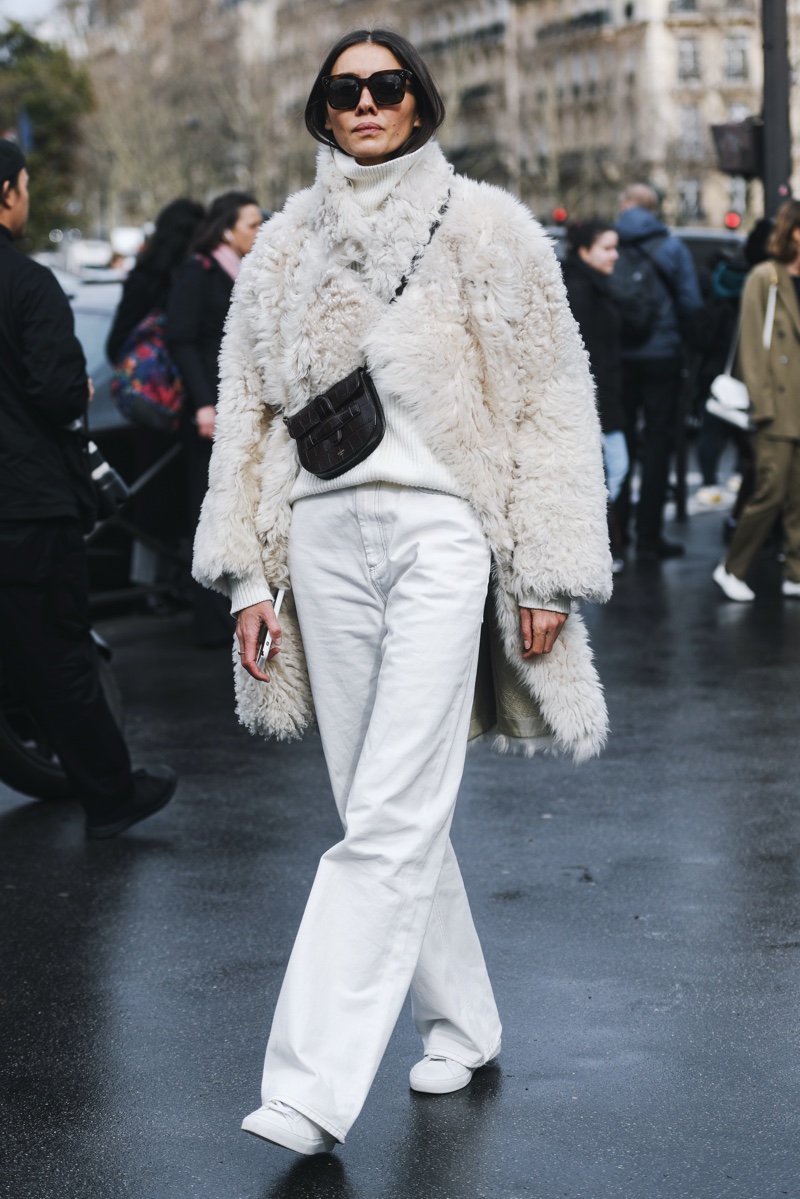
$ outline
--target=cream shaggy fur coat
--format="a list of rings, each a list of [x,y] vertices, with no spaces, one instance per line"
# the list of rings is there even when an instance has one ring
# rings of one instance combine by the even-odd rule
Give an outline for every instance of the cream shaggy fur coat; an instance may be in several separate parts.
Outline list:
[[[381,395],[391,395],[415,422],[433,453],[450,469],[481,520],[492,553],[497,619],[508,662],[541,713],[551,744],[580,760],[600,751],[607,734],[606,710],[582,618],[573,609],[551,654],[523,663],[520,654],[518,603],[523,596],[567,594],[577,600],[606,601],[612,592],[600,434],[588,361],[567,302],[558,262],[544,232],[525,207],[504,191],[454,175],[437,144],[430,142],[376,214],[368,215],[355,202],[328,149],[320,150],[315,184],[290,198],[283,211],[263,227],[236,283],[220,357],[221,382],[209,485],[195,541],[194,576],[200,583],[228,594],[231,576],[291,588],[287,567],[291,493],[298,471],[297,452],[282,419],[366,361]],[[300,634],[289,592],[282,613],[282,652],[271,664],[271,684],[260,684],[236,666],[237,711],[250,730],[283,738],[300,735],[314,717]],[[449,190],[451,204],[400,300],[389,304],[417,249],[423,246]]]

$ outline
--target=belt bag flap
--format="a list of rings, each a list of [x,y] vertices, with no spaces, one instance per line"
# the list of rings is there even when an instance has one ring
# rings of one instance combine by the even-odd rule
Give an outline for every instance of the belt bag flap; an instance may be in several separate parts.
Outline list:
[[[295,440],[310,433],[336,415],[354,399],[363,386],[363,377],[370,378],[364,368],[359,368],[323,393],[315,397],[302,409],[291,417],[287,417],[285,422],[290,435]]]
[[[304,468],[322,479],[336,478],[362,461],[376,448],[385,433],[385,423],[380,400],[366,368],[359,368],[314,399],[297,413],[284,419],[290,436],[297,442],[299,459]]]

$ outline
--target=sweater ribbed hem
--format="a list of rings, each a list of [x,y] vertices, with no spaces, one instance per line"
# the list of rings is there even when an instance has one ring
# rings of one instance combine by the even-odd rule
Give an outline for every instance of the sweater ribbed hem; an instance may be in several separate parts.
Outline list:
[[[243,609],[252,605],[266,601],[272,602],[272,595],[270,589],[262,575],[255,575],[242,579],[229,577],[228,581],[230,589],[231,607],[231,612],[235,616]]]
[[[393,403],[390,395],[384,398],[386,431],[383,439],[374,452],[360,464],[333,480],[321,480],[302,468],[290,496],[290,504],[307,497],[367,483],[383,482],[441,492],[463,498],[467,498],[446,466],[438,462],[418,432],[412,420]]]
[[[571,597],[565,593],[558,593],[548,597],[529,594],[519,600],[519,605],[526,608],[559,612],[568,615],[571,610]]]

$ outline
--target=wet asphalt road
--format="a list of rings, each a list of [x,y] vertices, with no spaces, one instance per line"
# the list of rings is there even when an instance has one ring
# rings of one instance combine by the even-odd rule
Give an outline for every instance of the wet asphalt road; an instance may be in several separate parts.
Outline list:
[[[457,1095],[435,1098],[410,1094],[406,1076],[419,1048],[407,1011],[401,1019],[361,1118],[333,1157],[303,1160],[239,1132],[240,1118],[258,1104],[260,1066],[272,1007],[318,857],[338,836],[319,743],[259,744],[235,724],[227,654],[192,650],[186,619],[126,618],[106,624],[128,713],[128,737],[138,763],[170,762],[182,775],[178,795],[167,811],[111,843],[85,843],[75,806],[29,802],[0,787],[2,1176],[2,1199],[649,1199],[763,1199],[800,1195],[798,757],[800,604],[780,601],[775,562],[761,563],[759,601],[749,609],[724,603],[708,577],[718,552],[718,516],[693,520],[686,560],[626,573],[610,606],[588,612],[612,716],[613,736],[603,759],[577,769],[564,761],[501,759],[480,746],[469,755],[454,835],[505,1024],[503,1056]]]

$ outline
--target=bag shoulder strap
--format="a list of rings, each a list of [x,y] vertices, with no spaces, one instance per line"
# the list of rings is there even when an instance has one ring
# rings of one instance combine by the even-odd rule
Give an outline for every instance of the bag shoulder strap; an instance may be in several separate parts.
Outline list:
[[[778,276],[774,263],[770,263],[770,289],[768,295],[764,324],[762,334],[762,346],[767,351],[771,348],[771,344],[776,304],[778,284]],[[742,320],[741,305],[735,331],[728,353],[724,370],[725,375],[731,375],[741,334]]]
[[[445,214],[449,206],[452,193],[449,189],[445,200],[439,210],[437,218],[432,224],[427,242],[415,254],[407,272],[400,282],[390,303],[394,303],[404,292],[416,268],[433,239],[436,232],[442,223]]]
[[[762,343],[764,350],[769,351],[771,344],[776,305],[778,286],[778,275],[774,262],[770,262],[770,290],[769,290],[762,337]]]
[[[742,321],[741,305],[740,307],[735,329],[728,352],[723,373],[727,376],[731,376],[738,348],[741,333]]]

